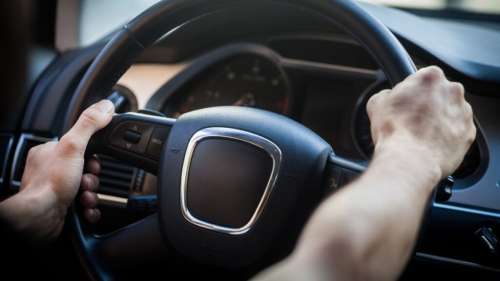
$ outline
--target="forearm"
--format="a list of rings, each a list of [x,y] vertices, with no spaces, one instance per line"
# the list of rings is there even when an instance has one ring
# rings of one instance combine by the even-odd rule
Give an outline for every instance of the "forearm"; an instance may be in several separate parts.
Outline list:
[[[285,278],[300,280],[302,275],[319,280],[394,280],[403,268],[413,248],[425,206],[433,188],[441,176],[438,167],[434,167],[426,161],[430,157],[420,150],[409,154],[406,150],[403,154],[395,148],[376,153],[368,170],[356,181],[324,201],[315,213],[306,228],[296,250],[291,257],[266,274],[262,275],[265,279],[277,280]],[[402,155],[414,155],[414,157],[402,157]]]

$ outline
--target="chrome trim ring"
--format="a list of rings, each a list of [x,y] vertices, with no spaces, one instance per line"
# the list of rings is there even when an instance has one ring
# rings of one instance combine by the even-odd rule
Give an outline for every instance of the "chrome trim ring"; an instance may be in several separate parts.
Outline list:
[[[193,224],[203,228],[227,234],[236,235],[240,235],[249,231],[255,223],[262,212],[267,202],[276,182],[282,159],[282,152],[276,144],[269,140],[261,136],[245,131],[237,129],[221,127],[209,127],[201,130],[195,133],[189,141],[184,159],[181,176],[181,190],[180,194],[181,204],[181,210],[183,215],[186,220]],[[192,157],[197,144],[202,140],[209,138],[220,138],[234,140],[238,140],[255,146],[262,149],[268,153],[272,160],[272,170],[261,198],[256,209],[248,222],[241,227],[235,228],[218,225],[199,219],[192,215],[188,209],[186,199],[188,178]]]

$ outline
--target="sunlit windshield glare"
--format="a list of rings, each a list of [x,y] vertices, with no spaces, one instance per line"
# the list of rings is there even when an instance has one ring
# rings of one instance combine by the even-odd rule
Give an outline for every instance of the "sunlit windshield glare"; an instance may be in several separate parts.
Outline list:
[[[394,6],[399,7],[409,8],[428,9],[435,10],[450,9],[454,9],[468,11],[472,12],[483,13],[500,14],[500,0],[364,0],[364,1]]]

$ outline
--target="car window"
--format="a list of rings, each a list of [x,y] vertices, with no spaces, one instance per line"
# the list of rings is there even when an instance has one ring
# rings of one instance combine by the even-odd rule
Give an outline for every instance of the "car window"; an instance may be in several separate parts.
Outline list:
[[[472,12],[492,14],[500,14],[500,0],[363,0],[369,2],[399,7],[408,8],[428,9],[435,10],[450,9],[454,9]]]
[[[92,43],[106,35],[121,25],[127,22],[158,1],[160,0],[108,0],[104,1],[100,0],[81,0],[79,24],[79,33],[78,40],[79,45],[87,45]]]
[[[81,0],[79,23],[78,45],[82,46],[90,44],[101,38],[128,21],[155,3],[160,0]],[[438,10],[450,8],[483,13],[496,13],[500,14],[500,0],[363,0],[368,2],[407,8],[432,9]]]

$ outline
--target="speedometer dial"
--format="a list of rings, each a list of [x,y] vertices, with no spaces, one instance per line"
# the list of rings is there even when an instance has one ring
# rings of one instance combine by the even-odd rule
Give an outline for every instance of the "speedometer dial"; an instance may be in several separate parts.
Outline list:
[[[255,107],[279,113],[286,114],[289,108],[289,86],[287,77],[281,67],[269,59],[259,55],[251,54],[240,54],[215,65],[202,72],[195,80],[170,101],[165,113],[173,117],[176,117],[186,112],[198,109],[215,106],[229,105]]]

